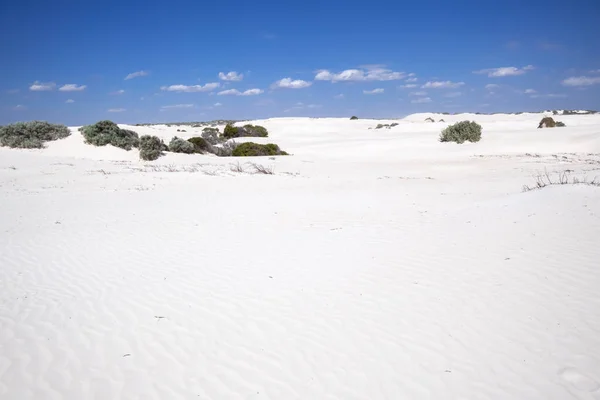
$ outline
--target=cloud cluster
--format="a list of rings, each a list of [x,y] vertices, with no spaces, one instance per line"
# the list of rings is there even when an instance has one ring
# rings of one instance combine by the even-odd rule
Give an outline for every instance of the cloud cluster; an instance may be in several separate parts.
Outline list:
[[[280,80],[273,83],[271,87],[275,89],[280,88],[293,89],[297,89],[306,88],[312,85],[312,82],[308,82],[303,80],[292,80],[294,79],[287,77],[289,78],[284,78]]]
[[[87,86],[85,85],[70,84],[66,84],[64,85],[58,89],[59,91],[68,92],[81,91],[85,90]]]
[[[488,77],[501,77],[522,75],[529,71],[535,68],[531,65],[527,65],[522,68],[512,67],[504,67],[484,69],[472,72],[475,74],[487,74]]]
[[[363,90],[363,94],[371,95],[374,94],[382,94],[384,93],[384,89],[382,88],[375,88],[377,89],[369,90]]]
[[[161,110],[178,109],[193,108],[194,106],[194,104],[177,104],[175,105],[169,105],[163,106],[162,105]]]
[[[244,75],[243,74],[239,74],[235,71],[231,71],[227,73],[219,72],[218,76],[221,80],[226,81],[236,82],[242,80]]]
[[[261,89],[255,88],[254,89],[250,89],[243,92],[238,91],[240,90],[235,89],[231,89],[222,91],[217,93],[217,95],[225,95],[246,96],[250,96],[259,95],[265,92]]]
[[[49,82],[45,83],[37,81],[35,81],[29,88],[30,91],[51,91],[55,89],[57,85],[53,82]]]
[[[183,93],[206,92],[213,90],[220,87],[220,83],[216,82],[208,83],[204,85],[193,85],[189,86],[180,84],[167,86],[162,86],[161,89],[163,91]]]
[[[390,81],[403,79],[408,76],[403,72],[397,72],[377,65],[375,66],[366,66],[362,69],[350,69],[342,71],[338,73],[332,72],[328,70],[318,70],[314,80],[317,81],[345,82],[376,81]]]

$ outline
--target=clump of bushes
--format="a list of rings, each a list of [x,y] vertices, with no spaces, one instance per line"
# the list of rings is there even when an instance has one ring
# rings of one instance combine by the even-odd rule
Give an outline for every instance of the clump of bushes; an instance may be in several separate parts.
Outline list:
[[[378,124],[375,128],[375,129],[379,129],[383,128],[392,129],[390,128],[400,125],[397,123],[394,123],[390,124]]]
[[[547,128],[554,127],[556,126],[556,123],[552,117],[544,117],[540,122],[537,129],[545,127]]]
[[[439,140],[442,142],[455,142],[460,144],[466,141],[473,142],[477,142],[481,140],[482,129],[481,125],[473,121],[462,121],[449,126],[442,131]]]
[[[137,133],[133,131],[119,128],[118,125],[113,122],[108,120],[104,120],[91,125],[81,127],[80,131],[84,137],[86,143],[98,146],[110,145],[124,149],[128,151],[140,145],[140,139]]]
[[[202,137],[192,137],[187,140],[193,147],[194,152],[198,153],[211,152],[212,148],[212,146],[207,140]]]
[[[176,137],[173,137],[168,146],[168,149],[170,152],[179,153],[191,154],[195,152],[195,149],[193,144],[186,140]]]
[[[358,117],[357,116],[353,116],[349,119],[352,120],[358,120]]]
[[[156,136],[144,135],[139,139],[140,159],[148,161],[153,161],[159,158],[162,154],[164,148],[164,144],[162,140]]]
[[[232,156],[237,157],[260,156],[268,156],[285,155],[289,154],[283,151],[275,144],[259,144],[252,142],[247,142],[238,145],[232,152]]]
[[[267,129],[261,126],[248,124],[241,127],[236,127],[230,124],[226,124],[222,137],[227,140],[229,139],[243,137],[268,137],[268,133]]]
[[[220,141],[220,133],[218,128],[209,127],[205,127],[202,131],[201,137],[207,142],[212,145],[217,145]]]
[[[5,126],[0,127],[0,146],[6,146],[12,148],[22,148],[26,149],[37,148],[43,148],[45,142],[66,138],[71,134],[70,130],[64,125],[60,124],[51,124],[45,121],[31,121],[29,122],[19,122]]]

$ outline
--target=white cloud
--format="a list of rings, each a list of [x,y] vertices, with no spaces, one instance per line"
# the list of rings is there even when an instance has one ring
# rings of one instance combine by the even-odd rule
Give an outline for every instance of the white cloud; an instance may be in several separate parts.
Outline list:
[[[27,107],[23,105],[15,105],[17,106],[13,107],[13,110],[17,111],[21,110],[25,110]]]
[[[568,96],[564,94],[535,94],[530,96],[532,99],[541,98],[564,98]]]
[[[412,92],[408,94],[411,96],[426,96],[428,93],[425,91],[416,91],[418,92]]]
[[[428,82],[422,86],[422,88],[439,89],[453,88],[457,88],[464,85],[466,83],[462,82],[442,81],[430,81]]]
[[[418,78],[414,77],[415,78],[410,78],[406,80],[406,82],[411,83],[417,82],[418,80]]]
[[[241,81],[243,78],[243,74],[239,74],[235,71],[231,71],[227,73],[219,72],[218,76],[221,80],[226,81]]]
[[[177,104],[175,105],[171,105],[161,106],[161,110],[176,109],[194,108],[194,104]]]
[[[70,104],[76,102],[72,99],[69,99],[65,101],[65,103]]]
[[[134,72],[127,75],[124,80],[129,80],[134,78],[148,76],[149,74],[149,72],[142,70],[140,71]]]
[[[278,88],[299,89],[308,87],[312,85],[312,82],[308,82],[303,80],[292,80],[292,78],[284,78],[272,84],[272,88]]]
[[[416,84],[407,84],[405,85],[401,85],[398,87],[405,89],[415,88],[419,86]]]
[[[204,85],[194,85],[190,86],[178,84],[177,85],[163,86],[162,85],[161,90],[166,91],[183,93],[183,92],[187,93],[200,92],[207,92],[215,89],[220,87],[220,83],[216,82],[208,83]]]
[[[369,90],[363,90],[363,93],[366,94],[370,95],[373,94],[380,94],[384,93],[384,89],[382,88],[375,88],[377,89]]]
[[[432,99],[428,97],[423,97],[425,98],[420,98],[412,100],[411,103],[416,104],[432,103]]]
[[[527,89],[523,92],[526,94],[533,94],[537,93],[536,90],[532,89]]]
[[[491,90],[501,87],[497,84],[488,84],[484,87],[486,88],[484,89]]]
[[[30,91],[51,91],[55,89],[56,85],[54,82],[42,83],[44,82],[35,81],[29,88]]]
[[[112,95],[120,95],[125,93],[125,90],[121,89],[110,93]]]
[[[264,93],[264,91],[260,89],[254,88],[256,89],[250,89],[243,92],[238,91],[240,90],[235,89],[231,89],[222,91],[217,93],[217,95],[227,95],[244,96],[248,96],[259,95],[263,93]]]
[[[577,77],[570,77],[562,81],[563,86],[589,86],[597,84],[600,84],[600,77],[594,77],[581,76]]]
[[[64,85],[58,89],[59,91],[68,92],[81,91],[85,90],[87,86],[85,85],[70,84],[66,84]]]
[[[528,65],[522,68],[512,67],[505,67],[484,69],[476,71],[473,71],[473,73],[478,74],[487,74],[488,77],[501,77],[521,75],[525,74],[526,72],[534,69],[533,65]]]
[[[110,108],[112,109],[108,109],[107,111],[113,113],[123,112],[127,110],[123,108]]]
[[[460,92],[452,92],[445,94],[444,97],[449,98],[454,98],[459,97],[463,94]]]
[[[343,82],[372,81],[387,81],[404,79],[407,75],[403,72],[396,72],[379,65],[374,65],[372,66],[366,66],[362,69],[350,69],[335,73],[328,70],[318,70],[314,79],[320,81]]]
[[[221,105],[223,104],[218,102],[214,104],[214,107],[218,107],[223,106]]]
[[[596,69],[598,70],[591,70],[590,73],[600,73],[600,69]]]
[[[339,95],[335,95],[334,98],[337,99],[342,99],[344,98],[344,94],[337,94]]]

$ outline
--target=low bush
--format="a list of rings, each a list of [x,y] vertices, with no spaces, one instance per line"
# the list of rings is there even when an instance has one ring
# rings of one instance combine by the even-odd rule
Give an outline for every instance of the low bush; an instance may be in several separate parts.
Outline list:
[[[233,153],[238,146],[238,142],[237,144],[234,140],[226,142],[221,146],[212,146],[212,147],[210,151],[214,154],[220,157],[229,157],[233,155]]]
[[[283,151],[275,144],[267,144],[263,145],[252,142],[247,142],[239,145],[232,151],[232,156],[237,157],[260,156],[268,156],[285,155],[289,154]]]
[[[542,128],[547,127],[545,128],[555,127],[556,125],[556,123],[552,117],[544,117],[540,122],[538,126],[538,128]]]
[[[429,117],[425,119],[425,122],[432,122],[432,123],[436,121],[432,118],[430,117]]]
[[[133,131],[119,128],[118,125],[113,122],[108,120],[104,120],[91,125],[81,127],[80,131],[84,137],[86,143],[97,146],[104,146],[109,144],[129,151],[134,147],[138,147],[140,144],[140,140],[137,133]]]
[[[168,146],[169,152],[180,153],[191,154],[195,152],[194,145],[187,140],[181,139],[176,136],[173,137]]]
[[[162,151],[164,147],[162,140],[155,136],[145,135],[139,139],[140,158],[143,160],[152,161],[158,159],[162,155]]]
[[[207,142],[212,145],[217,145],[220,141],[219,137],[220,135],[219,128],[207,127],[202,130],[202,132],[201,137]]]
[[[559,121],[557,121],[555,125],[557,127],[566,127],[566,126],[563,122]]]
[[[194,152],[198,153],[211,152],[212,148],[211,144],[205,139],[201,137],[193,137],[188,139],[188,141],[193,147]]]
[[[70,130],[64,125],[60,124],[51,124],[45,121],[32,121],[28,122],[19,122],[5,126],[0,127],[0,146],[5,146],[13,148],[43,148],[45,142],[66,138],[71,134]]]
[[[357,116],[353,116],[349,119],[352,120],[358,120],[358,117]]]
[[[228,123],[224,129],[222,137],[227,140],[229,139],[243,137],[268,137],[268,133],[267,129],[261,126],[248,124],[241,127],[236,127]]]
[[[462,121],[449,126],[442,131],[439,140],[442,142],[455,142],[460,144],[466,141],[472,142],[476,142],[480,141],[482,132],[482,126],[473,121]]]

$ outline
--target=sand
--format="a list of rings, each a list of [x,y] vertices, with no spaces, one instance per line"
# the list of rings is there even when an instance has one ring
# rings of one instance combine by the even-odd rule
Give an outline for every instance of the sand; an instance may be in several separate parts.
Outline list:
[[[566,128],[536,129],[542,114],[445,116],[419,113],[397,121],[292,118],[252,121],[269,128],[270,138],[256,141],[278,143],[291,157],[239,159],[169,154],[154,162],[140,162],[136,151],[86,146],[78,132],[41,150],[0,150],[0,399],[342,399],[600,399],[600,187],[561,184],[523,193],[523,185],[534,185],[536,174],[566,171],[579,179],[600,177],[600,115],[560,116]],[[440,130],[451,122],[465,119],[479,120],[484,129],[482,142],[459,144],[437,142]],[[127,128],[165,138],[195,136],[201,128],[156,126]],[[255,174],[248,161],[273,169],[274,175]],[[368,129],[392,121],[400,124],[392,129]],[[230,164],[239,162],[245,173],[233,172]],[[447,122],[424,123],[426,117]]]

